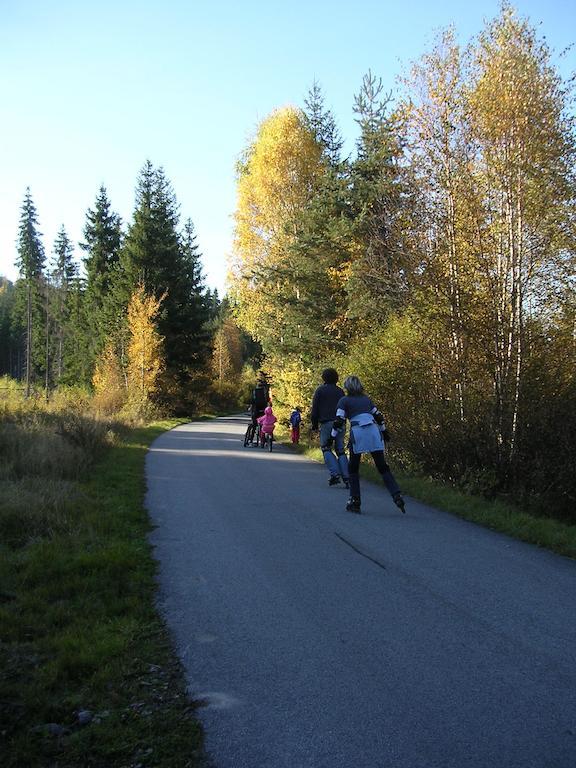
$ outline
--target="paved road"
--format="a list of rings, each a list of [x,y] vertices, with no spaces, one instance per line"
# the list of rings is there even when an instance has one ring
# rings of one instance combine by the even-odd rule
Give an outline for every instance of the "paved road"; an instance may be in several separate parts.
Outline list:
[[[186,669],[190,693],[207,704],[199,710],[212,763],[219,768],[570,768],[576,767],[576,562],[512,540],[408,499],[407,514],[402,517],[382,488],[364,483],[363,516],[344,512],[346,491],[328,487],[324,468],[280,447],[273,454],[241,445],[246,419],[227,418],[182,426],[160,437],[152,446],[147,461],[148,507],[157,527],[151,537],[160,566],[160,601]]]

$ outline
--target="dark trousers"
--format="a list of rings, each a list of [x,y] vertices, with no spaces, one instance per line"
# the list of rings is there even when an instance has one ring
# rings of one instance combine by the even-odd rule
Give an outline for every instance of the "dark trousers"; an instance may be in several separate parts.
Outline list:
[[[383,450],[370,452],[375,465],[382,478],[385,485],[390,493],[393,497],[401,491],[385,459]],[[356,454],[351,450],[349,456],[349,472],[350,496],[360,499],[360,486],[359,471],[361,454]]]

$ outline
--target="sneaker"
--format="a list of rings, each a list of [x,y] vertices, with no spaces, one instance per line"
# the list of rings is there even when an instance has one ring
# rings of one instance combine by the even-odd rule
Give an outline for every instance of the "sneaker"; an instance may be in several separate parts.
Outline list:
[[[340,477],[337,475],[333,475],[332,477],[331,475],[329,482],[329,486],[333,486],[339,484],[340,482]]]
[[[405,513],[405,503],[401,494],[399,493],[398,493],[394,495],[393,500],[396,505],[401,511],[403,513]]]
[[[360,499],[357,497],[350,497],[346,505],[346,510],[353,513],[359,514],[361,513],[360,508]]]

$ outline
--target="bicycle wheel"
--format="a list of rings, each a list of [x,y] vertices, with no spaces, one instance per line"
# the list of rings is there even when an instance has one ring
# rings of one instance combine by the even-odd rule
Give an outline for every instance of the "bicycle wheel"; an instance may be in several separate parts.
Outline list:
[[[254,429],[252,424],[249,424],[246,430],[246,432],[244,438],[244,447],[247,447],[252,440],[253,438],[253,431]]]
[[[268,436],[268,442],[269,452],[272,452],[273,446],[273,436],[274,435],[270,434]]]

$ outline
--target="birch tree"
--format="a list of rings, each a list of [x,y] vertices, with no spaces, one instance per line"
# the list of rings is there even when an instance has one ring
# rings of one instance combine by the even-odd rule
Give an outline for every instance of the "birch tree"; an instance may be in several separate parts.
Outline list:
[[[127,370],[127,384],[129,399],[139,406],[144,406],[151,401],[157,389],[158,381],[164,365],[163,348],[163,339],[156,329],[156,321],[164,296],[157,299],[152,295],[147,294],[144,287],[141,283],[134,292],[128,306],[128,314],[129,340],[127,352],[128,361]]]
[[[563,284],[573,268],[574,232],[568,223],[574,221],[574,163],[576,147],[572,122],[568,115],[568,90],[551,65],[549,50],[526,21],[518,19],[511,7],[505,4],[499,17],[487,26],[472,49],[472,79],[470,93],[471,130],[476,147],[478,185],[482,192],[483,218],[476,231],[485,233],[477,242],[486,299],[488,339],[492,349],[493,375],[496,405],[495,423],[501,463],[511,463],[515,458],[520,420],[520,403],[528,343],[525,324],[535,309],[541,311],[548,295]]]
[[[244,158],[239,165],[234,251],[231,267],[231,284],[233,293],[238,303],[238,318],[241,325],[269,351],[282,346],[297,337],[297,328],[290,326],[280,297],[289,294],[298,297],[299,283],[297,266],[290,253],[290,245],[294,243],[298,232],[299,220],[313,196],[319,176],[322,172],[322,148],[307,125],[302,113],[295,108],[287,107],[272,113],[260,126],[255,139],[246,150]]]
[[[439,38],[434,48],[413,66],[409,77],[403,80],[411,97],[402,106],[407,121],[410,156],[420,194],[420,207],[421,267],[425,276],[423,283],[433,295],[435,310],[451,359],[446,394],[454,387],[460,423],[466,422],[465,390],[466,386],[467,338],[466,320],[468,293],[472,284],[467,211],[470,155],[467,137],[465,86],[462,57],[451,30],[446,30]]]

